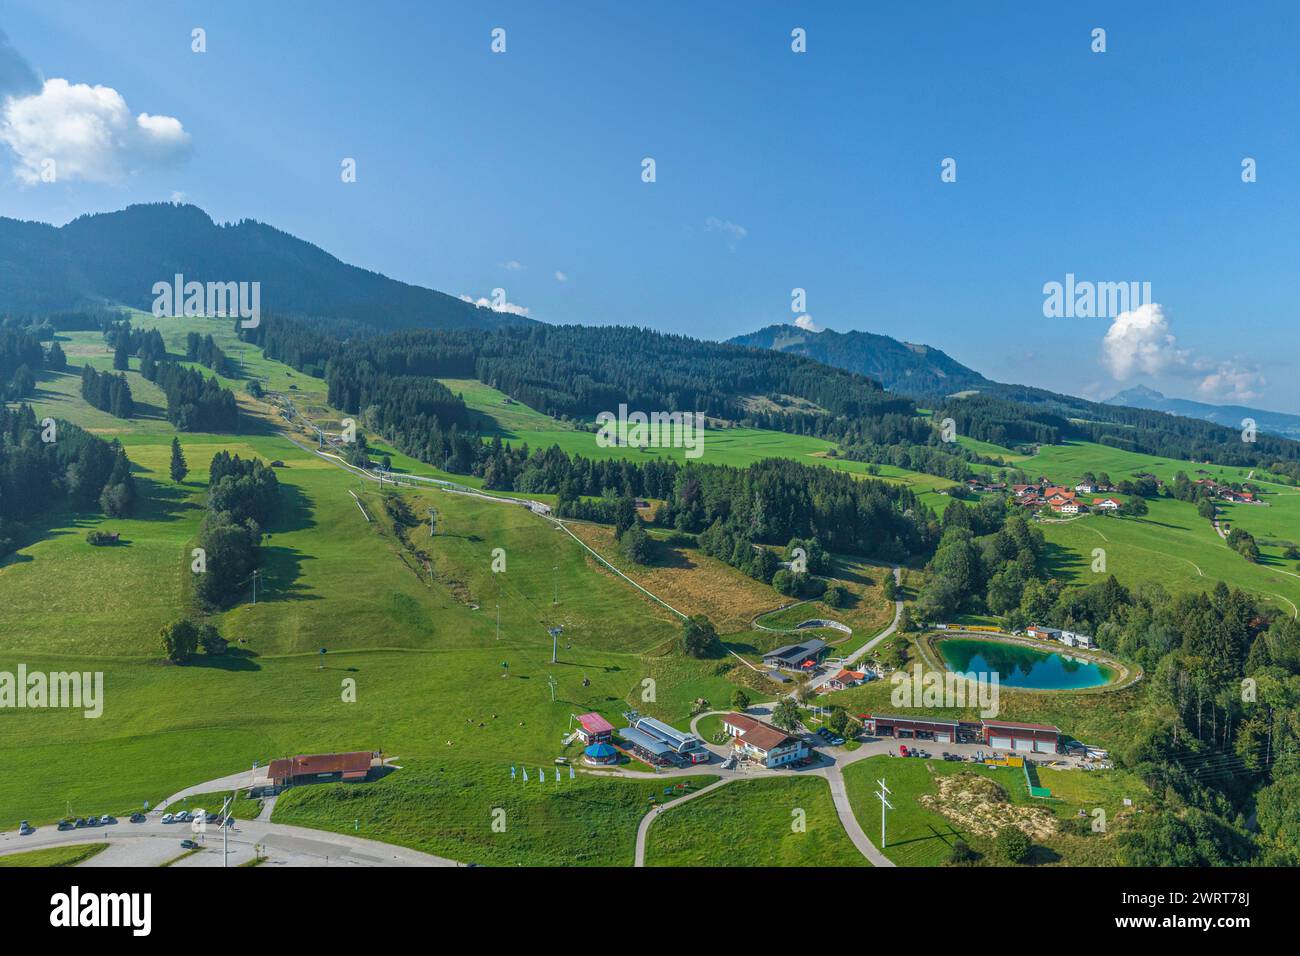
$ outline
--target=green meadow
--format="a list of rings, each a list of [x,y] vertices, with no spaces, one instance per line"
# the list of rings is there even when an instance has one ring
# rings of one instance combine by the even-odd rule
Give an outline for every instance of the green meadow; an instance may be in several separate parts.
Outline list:
[[[553,766],[515,765],[515,775],[507,763],[489,765],[446,756],[413,761],[370,785],[333,784],[297,788],[280,795],[273,813],[273,821],[341,832],[401,845],[468,863],[535,866],[632,866],[638,825],[653,801],[662,804],[681,794],[664,795],[664,789],[679,781],[696,790],[717,780],[709,775],[647,780],[635,780],[578,773],[571,780],[567,768]]]
[[[758,867],[767,866],[865,866],[869,865],[850,840],[837,815],[827,782],[820,777],[793,776],[733,782],[660,814],[648,832],[645,863],[650,866]]]

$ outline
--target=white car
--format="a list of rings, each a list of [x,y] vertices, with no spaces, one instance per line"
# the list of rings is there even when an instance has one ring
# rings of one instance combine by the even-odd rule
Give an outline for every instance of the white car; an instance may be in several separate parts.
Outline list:
[[[176,818],[172,813],[164,813],[160,821],[164,824],[169,824],[175,822]]]

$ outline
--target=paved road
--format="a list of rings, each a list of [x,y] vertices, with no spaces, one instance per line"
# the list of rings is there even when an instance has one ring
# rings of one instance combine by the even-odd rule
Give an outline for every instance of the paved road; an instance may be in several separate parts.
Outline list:
[[[660,813],[668,811],[731,782],[735,777],[729,775],[701,789],[683,797],[678,798],[671,803],[656,807],[645,815],[640,822],[637,834],[634,861],[634,867],[645,867],[645,857],[646,839],[650,827]]]
[[[368,839],[301,827],[258,821],[237,821],[229,834],[230,866],[253,858],[255,845],[265,847],[269,865],[309,866],[457,866],[455,861]],[[153,814],[146,823],[134,824],[123,821],[113,826],[61,831],[52,826],[40,827],[36,833],[23,837],[12,831],[0,833],[0,854],[82,843],[109,842],[111,847],[89,863],[102,866],[155,866],[184,852],[179,845],[182,839],[198,839],[187,824],[164,824]],[[222,836],[216,825],[210,825],[203,837],[204,851],[176,865],[222,865]]]

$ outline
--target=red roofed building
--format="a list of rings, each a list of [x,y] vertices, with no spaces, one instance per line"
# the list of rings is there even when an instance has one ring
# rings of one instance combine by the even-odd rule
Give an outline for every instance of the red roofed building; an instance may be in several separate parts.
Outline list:
[[[380,762],[378,752],[363,751],[347,753],[318,755],[301,755],[271,761],[267,772],[274,786],[280,787],[303,783],[333,781],[356,782],[368,780],[371,769]]]
[[[808,751],[803,739],[791,735],[773,726],[743,714],[731,713],[723,717],[723,729],[733,736],[733,747],[738,753],[755,758],[765,766],[771,768],[792,762],[806,756]]]
[[[580,726],[577,732],[579,738],[586,745],[598,743],[609,743],[612,739],[614,727],[598,713],[593,712],[577,716]]]
[[[841,690],[859,685],[865,681],[867,676],[865,672],[860,672],[847,669],[842,669],[827,681],[827,687],[833,690]]]

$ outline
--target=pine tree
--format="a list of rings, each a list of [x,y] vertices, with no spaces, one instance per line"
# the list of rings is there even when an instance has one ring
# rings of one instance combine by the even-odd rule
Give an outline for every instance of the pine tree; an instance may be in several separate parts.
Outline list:
[[[181,448],[178,438],[174,437],[171,448],[170,475],[173,481],[178,482],[182,482],[188,472],[188,467]]]

